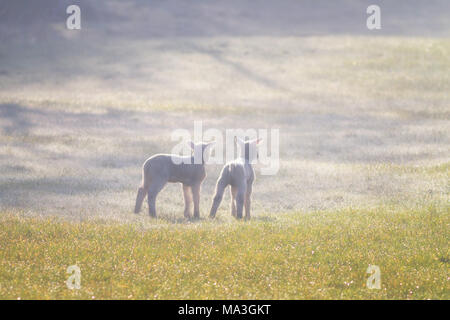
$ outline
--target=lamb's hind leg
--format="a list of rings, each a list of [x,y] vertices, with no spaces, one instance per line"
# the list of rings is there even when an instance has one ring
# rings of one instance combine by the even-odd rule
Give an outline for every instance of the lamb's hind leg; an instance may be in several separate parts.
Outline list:
[[[230,190],[231,200],[231,213],[233,217],[236,217],[236,210],[237,212],[236,206],[236,202],[237,188],[235,186],[231,186]]]
[[[192,190],[194,206],[194,219],[199,219],[200,217],[200,207],[199,209],[200,193],[201,185],[199,184],[197,184],[192,186]]]
[[[167,182],[165,179],[156,179],[152,181],[151,181],[150,185],[148,189],[148,197],[149,215],[153,217],[156,217],[156,198],[159,192],[163,189]]]
[[[247,187],[247,184],[245,180],[243,181],[242,181],[235,187],[237,187],[236,204],[237,209],[236,218],[238,219],[242,219],[243,215],[243,209],[245,200],[245,196]]]
[[[224,191],[228,184],[228,182],[222,176],[218,181],[216,187],[215,195],[213,199],[213,203],[210,212],[210,218],[214,218],[216,214],[218,208],[222,200]]]
[[[244,204],[245,208],[245,218],[246,220],[250,220],[250,213],[251,203],[252,185],[250,184],[248,184],[245,196]]]
[[[140,210],[144,199],[147,193],[147,190],[142,186],[140,187],[139,187],[137,195],[136,200],[135,206],[134,213],[138,214]]]
[[[150,180],[148,176],[146,176],[145,170],[143,170],[142,175],[142,183],[138,190],[137,196],[136,199],[134,213],[139,213],[144,199],[147,194],[149,184]]]
[[[192,198],[191,187],[187,185],[183,184],[183,192],[185,204],[184,215],[186,218],[190,218],[190,211],[192,200]]]

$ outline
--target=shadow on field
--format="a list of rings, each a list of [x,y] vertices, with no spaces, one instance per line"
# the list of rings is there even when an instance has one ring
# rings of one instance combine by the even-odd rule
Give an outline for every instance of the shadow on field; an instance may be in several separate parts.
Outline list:
[[[22,134],[26,134],[32,126],[31,122],[28,120],[29,116],[30,110],[16,104],[0,104],[0,117],[2,124],[2,129],[3,133],[8,135],[18,133]],[[37,113],[42,114],[42,111],[34,111]]]
[[[220,64],[237,72],[242,78],[247,79],[260,85],[267,88],[272,89],[280,90],[285,92],[288,90],[280,86],[277,82],[270,78],[261,75],[251,70],[242,63],[236,61],[232,61],[223,56],[221,51],[202,47],[193,43],[189,43],[188,47],[195,52],[209,57],[216,61]]]
[[[106,112],[100,113],[76,112],[69,112],[58,110],[51,110],[50,108],[38,109],[17,104],[0,104],[0,129],[6,134],[28,134],[32,128],[43,127],[58,129],[79,130],[91,130],[100,129],[107,133],[111,130],[119,128],[125,130],[129,129],[133,131],[149,129],[152,131],[157,131],[164,128],[164,123],[160,122],[163,118],[164,114],[160,112],[153,112],[150,117],[145,117],[146,112],[126,111],[107,107]]]

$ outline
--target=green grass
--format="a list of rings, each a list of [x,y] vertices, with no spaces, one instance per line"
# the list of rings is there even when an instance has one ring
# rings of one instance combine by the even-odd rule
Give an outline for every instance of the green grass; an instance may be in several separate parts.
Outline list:
[[[386,208],[359,210],[349,209],[335,212],[295,213],[261,217],[250,222],[224,222],[203,220],[197,223],[177,224],[149,221],[146,225],[107,223],[103,221],[77,223],[48,218],[27,218],[3,212],[0,219],[0,298],[9,299],[142,299],[357,299],[449,299],[449,245],[450,215],[446,207],[409,211],[402,211]],[[65,284],[67,267],[75,264],[81,268],[81,290],[69,290]],[[367,267],[372,264],[379,266],[381,271],[381,290],[366,289]]]

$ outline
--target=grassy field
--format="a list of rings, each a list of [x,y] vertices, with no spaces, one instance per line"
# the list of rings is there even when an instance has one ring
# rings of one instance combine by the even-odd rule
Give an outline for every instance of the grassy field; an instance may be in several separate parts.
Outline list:
[[[211,299],[450,299],[448,231],[450,227],[449,209],[430,208],[414,211],[402,211],[386,208],[370,210],[342,210],[334,212],[297,213],[283,214],[276,217],[263,216],[251,222],[220,223],[205,221],[175,227],[164,222],[124,225],[115,223],[97,222],[72,223],[53,219],[41,219],[25,218],[5,213],[1,215],[0,240],[0,298],[15,299]],[[69,290],[66,286],[66,268],[75,264],[81,268],[81,289]],[[366,288],[368,265],[379,265],[381,273],[381,290]]]

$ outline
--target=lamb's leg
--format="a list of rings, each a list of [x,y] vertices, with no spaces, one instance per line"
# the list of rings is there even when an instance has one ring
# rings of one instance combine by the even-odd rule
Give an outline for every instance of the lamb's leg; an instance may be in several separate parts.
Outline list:
[[[190,186],[183,184],[183,192],[185,204],[184,215],[186,218],[190,218],[190,210],[192,201],[192,197],[191,190]]]
[[[194,206],[194,218],[199,220],[200,216],[199,204],[200,198],[200,193],[201,185],[199,184],[192,186],[192,190]]]
[[[147,176],[144,169],[143,168],[142,175],[142,182],[140,187],[139,187],[136,199],[134,213],[138,214],[140,210],[144,199],[147,194],[149,182],[150,182],[149,176]]]
[[[137,195],[136,200],[135,206],[134,213],[138,214],[140,210],[144,199],[147,194],[147,192],[145,188],[141,186],[142,187],[139,187]]]
[[[224,191],[228,184],[226,180],[222,177],[217,181],[215,195],[213,199],[213,203],[210,212],[210,218],[214,218],[221,201],[222,201]]]
[[[230,189],[231,203],[231,213],[233,217],[236,217],[236,202],[237,188],[233,186],[232,185]]]
[[[242,219],[243,215],[244,199],[245,199],[246,189],[246,182],[244,181],[237,186],[237,190],[236,201],[237,211],[236,215],[237,219]]]
[[[154,179],[150,184],[148,194],[149,215],[153,217],[156,217],[156,198],[158,194],[163,188],[166,184],[167,182],[164,178],[164,180],[160,179],[158,180]]]
[[[247,187],[244,204],[245,208],[245,218],[246,220],[250,220],[250,211],[251,203],[252,185],[248,183]]]

